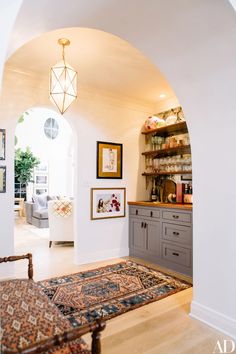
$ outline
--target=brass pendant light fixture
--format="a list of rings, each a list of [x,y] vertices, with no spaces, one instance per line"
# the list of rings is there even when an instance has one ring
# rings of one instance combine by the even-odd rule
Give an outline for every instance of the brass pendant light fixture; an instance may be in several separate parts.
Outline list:
[[[62,38],[58,40],[58,44],[62,45],[62,60],[53,66],[50,71],[50,100],[56,105],[62,115],[70,105],[77,97],[77,73],[65,60],[65,46],[70,46],[70,42],[67,38]]]

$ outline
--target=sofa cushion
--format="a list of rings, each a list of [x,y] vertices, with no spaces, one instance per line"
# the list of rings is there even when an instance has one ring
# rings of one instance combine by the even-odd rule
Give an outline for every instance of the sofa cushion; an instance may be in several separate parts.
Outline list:
[[[33,217],[40,219],[48,219],[48,209],[46,208],[42,209],[36,210],[33,212]]]
[[[32,197],[33,201],[36,205],[36,209],[43,209],[47,208],[47,194],[41,194],[39,195],[35,195]]]

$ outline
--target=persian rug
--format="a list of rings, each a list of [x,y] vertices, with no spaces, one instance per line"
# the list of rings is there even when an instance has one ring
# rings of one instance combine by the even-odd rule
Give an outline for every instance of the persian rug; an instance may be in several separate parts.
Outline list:
[[[102,317],[106,320],[149,303],[163,298],[193,286],[191,284],[146,266],[129,261],[119,263],[87,271],[50,279],[38,282],[47,296],[57,307],[60,311],[70,322],[75,327],[83,325]]]

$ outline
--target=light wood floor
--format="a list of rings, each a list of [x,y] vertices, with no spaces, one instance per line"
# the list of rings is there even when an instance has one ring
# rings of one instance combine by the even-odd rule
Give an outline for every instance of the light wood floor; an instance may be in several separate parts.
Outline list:
[[[106,329],[102,334],[102,354],[212,354],[214,350],[217,340],[229,339],[225,336],[198,321],[189,317],[190,305],[192,297],[192,289],[188,289],[159,301],[144,306],[117,317],[108,321]],[[121,261],[121,259],[114,259],[102,262],[78,266],[73,263],[73,247],[56,245],[49,249],[48,245],[47,230],[40,230],[30,225],[25,225],[23,219],[16,219],[15,236],[15,253],[18,254],[29,252],[33,252],[34,272],[34,279],[39,280],[55,276],[68,274],[109,264],[115,263]],[[20,277],[26,275],[26,265],[23,261],[16,264],[16,275]],[[90,337],[86,336],[86,341],[90,341]],[[145,264],[150,265],[148,262],[142,262]]]

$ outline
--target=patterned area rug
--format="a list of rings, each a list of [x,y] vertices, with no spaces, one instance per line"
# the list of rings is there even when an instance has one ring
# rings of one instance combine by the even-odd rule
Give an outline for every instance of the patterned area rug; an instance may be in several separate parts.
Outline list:
[[[44,293],[53,301],[61,312],[70,322],[75,327],[91,322],[98,318],[102,317],[106,320],[149,303],[163,298],[185,289],[191,287],[191,284],[145,266],[129,261],[74,274],[38,282],[43,288]]]

